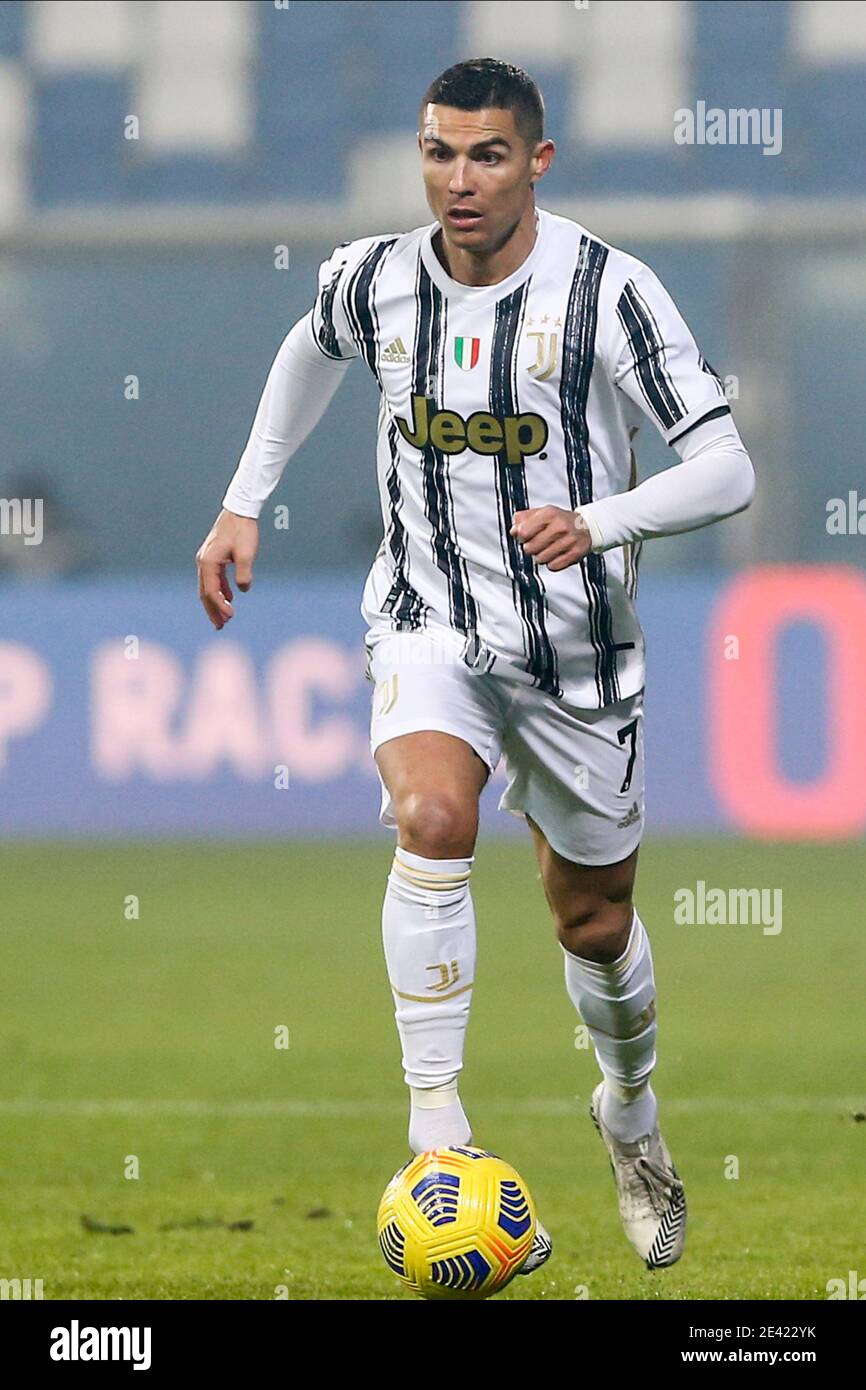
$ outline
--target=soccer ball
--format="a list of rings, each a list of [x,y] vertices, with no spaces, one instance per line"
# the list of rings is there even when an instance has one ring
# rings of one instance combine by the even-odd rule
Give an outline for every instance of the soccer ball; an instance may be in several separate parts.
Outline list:
[[[520,1269],[532,1246],[536,1230],[536,1214],[533,1200],[520,1174],[495,1154],[473,1147],[449,1146],[422,1152],[399,1169],[387,1186],[380,1202],[377,1219],[379,1243],[387,1265],[405,1284],[426,1299],[482,1300],[504,1288]]]

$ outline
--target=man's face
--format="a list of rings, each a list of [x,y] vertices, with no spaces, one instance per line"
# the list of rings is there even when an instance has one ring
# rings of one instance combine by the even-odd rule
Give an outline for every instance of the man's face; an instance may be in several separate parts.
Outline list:
[[[531,183],[548,165],[554,148],[549,141],[529,148],[514,124],[514,112],[499,107],[472,111],[431,103],[424,107],[419,138],[426,195],[431,211],[442,226],[451,245],[482,253],[496,250],[513,231],[531,199]]]

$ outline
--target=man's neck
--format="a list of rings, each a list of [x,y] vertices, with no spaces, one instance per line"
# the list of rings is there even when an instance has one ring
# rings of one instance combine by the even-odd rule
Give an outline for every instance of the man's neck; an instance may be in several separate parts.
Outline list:
[[[441,226],[432,239],[433,250],[448,275],[458,283],[474,287],[493,285],[505,280],[519,268],[531,253],[538,234],[538,215],[533,205],[528,209],[500,247],[482,256],[464,248],[448,246]]]

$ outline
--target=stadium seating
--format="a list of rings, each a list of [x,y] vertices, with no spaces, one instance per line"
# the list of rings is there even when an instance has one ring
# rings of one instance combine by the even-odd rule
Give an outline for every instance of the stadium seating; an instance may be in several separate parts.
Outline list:
[[[581,8],[561,0],[527,6],[392,0],[387,4],[245,1],[129,5],[122,0],[17,3],[0,5],[0,104],[7,109],[0,156],[0,182],[15,206],[60,207],[84,203],[239,202],[296,198],[339,202],[356,154],[375,137],[412,134],[419,98],[433,74],[470,53],[490,52],[528,66],[544,87],[551,128],[561,153],[547,186],[551,194],[567,193],[576,179],[585,193],[619,191],[666,193],[720,188],[786,194],[854,191],[855,167],[839,145],[863,142],[866,106],[859,98],[866,75],[866,8],[856,5],[674,0]],[[767,159],[760,149],[719,148],[711,162],[671,140],[671,112],[700,100],[721,108],[779,107],[790,130],[803,132],[796,159]],[[138,117],[137,139],[123,125],[128,115]]]

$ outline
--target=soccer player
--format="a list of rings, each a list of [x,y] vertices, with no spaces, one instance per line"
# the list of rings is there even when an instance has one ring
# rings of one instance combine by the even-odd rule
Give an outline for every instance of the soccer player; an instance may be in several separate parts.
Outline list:
[[[316,425],[353,359],[363,357],[381,389],[376,467],[385,534],[367,579],[361,607],[372,692],[371,744],[382,786],[381,821],[398,832],[383,908],[383,943],[410,1100],[409,1143],[413,1152],[471,1142],[472,1132],[457,1090],[474,977],[475,917],[470,887],[481,791],[503,755],[509,781],[499,806],[525,818],[533,837],[545,892],[563,954],[566,988],[592,1039],[602,1076],[589,1109],[611,1159],[625,1235],[649,1268],[672,1265],[682,1254],[686,1222],[685,1191],[660,1133],[651,1075],[655,1064],[656,997],[650,941],[632,899],[644,814],[643,712],[644,642],[634,605],[641,542],[701,527],[749,506],[755,477],[720,384],[662,284],[648,267],[573,221],[536,208],[535,189],[554,159],[554,143],[543,134],[543,98],[527,73],[494,59],[458,63],[432,82],[421,105],[418,145],[432,224],[343,243],[321,267],[315,306],[287,333],[269,374],[250,435],[216,523],[198,552],[201,600],[217,630],[235,613],[226,568],[233,562],[238,588],[248,590],[257,542],[257,517],[292,454]],[[680,457],[674,466],[638,484],[631,443],[646,418]],[[522,1273],[539,1267],[551,1251],[542,1226]]]

